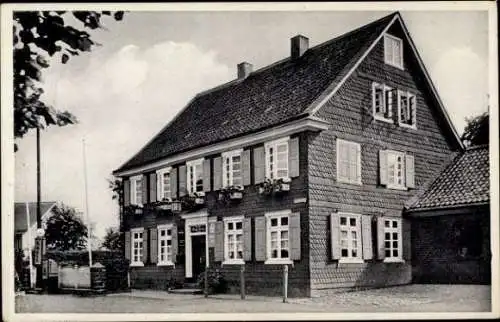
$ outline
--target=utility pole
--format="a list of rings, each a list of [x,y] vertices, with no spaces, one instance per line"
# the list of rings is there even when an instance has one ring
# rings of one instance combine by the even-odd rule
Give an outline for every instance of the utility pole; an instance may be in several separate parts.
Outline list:
[[[40,154],[41,156],[40,147],[40,130],[37,125],[36,132],[36,147],[37,169],[37,205],[36,210],[37,230],[42,228],[41,211],[41,174],[40,165],[41,161]],[[43,288],[42,281],[42,264],[36,266],[36,288],[41,289]]]

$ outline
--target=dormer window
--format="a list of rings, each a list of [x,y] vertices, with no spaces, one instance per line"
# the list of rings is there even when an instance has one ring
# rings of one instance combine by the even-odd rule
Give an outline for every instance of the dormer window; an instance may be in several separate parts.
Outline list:
[[[403,44],[401,39],[388,34],[384,34],[384,57],[385,63],[399,68],[403,70]]]

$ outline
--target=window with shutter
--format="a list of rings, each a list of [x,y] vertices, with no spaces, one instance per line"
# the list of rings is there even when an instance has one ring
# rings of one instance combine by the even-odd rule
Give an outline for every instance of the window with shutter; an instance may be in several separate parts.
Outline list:
[[[417,107],[416,104],[416,95],[409,92],[405,91],[398,90],[398,121],[400,126],[416,129],[416,111]]]
[[[266,177],[272,179],[289,178],[289,163],[288,165],[289,157],[289,138],[287,137],[273,141],[265,143],[265,169]]]
[[[224,187],[233,186],[243,186],[242,165],[242,154],[243,150],[239,149],[239,150],[230,151],[228,152],[222,153],[223,169],[222,167],[223,173],[222,172],[223,185]]]
[[[241,215],[237,217],[226,217],[223,219],[224,225],[224,260],[223,264],[244,264],[244,254],[243,225],[244,219]]]
[[[401,39],[391,35],[385,33],[384,38],[384,51],[385,63],[399,68],[403,70],[403,44]]]
[[[360,144],[340,139],[337,139],[337,181],[342,182],[356,184],[361,184],[361,148]]]
[[[157,171],[157,200],[159,201],[166,200],[170,200],[172,199],[171,188],[171,169],[170,167],[158,170]]]
[[[291,210],[285,210],[270,213],[266,213],[266,238],[267,242],[266,253],[267,257],[266,264],[270,264],[291,263],[290,248],[290,222]]]
[[[414,159],[411,155],[396,151],[388,150],[381,150],[381,167],[380,171],[381,179],[381,184],[384,184],[382,180],[384,177],[386,188],[397,189],[401,189],[414,188]],[[383,170],[382,166],[386,166]]]
[[[142,175],[138,175],[130,178],[130,200],[131,204],[135,205],[142,206],[143,202],[143,177]]]
[[[172,239],[173,233],[172,229],[173,225],[171,224],[164,225],[158,225],[158,235],[157,239],[158,243],[158,265],[173,265],[174,260],[173,257],[173,250]]]
[[[343,213],[338,213],[338,231],[332,231],[332,240],[337,235],[339,239],[340,256],[339,260],[342,262],[362,262],[362,251],[361,228],[361,215],[357,214]]]
[[[130,261],[131,261],[130,265],[133,266],[142,266],[144,265],[143,261],[144,239],[143,240],[144,233],[144,229],[142,228],[134,228],[136,229],[131,229],[130,234],[131,232],[131,256]]]
[[[203,159],[204,158],[187,162],[186,161],[187,173],[187,190],[189,194],[199,193],[203,193]]]
[[[383,240],[384,260],[386,262],[401,262],[403,254],[402,253],[402,224],[400,218],[392,218],[385,217],[383,220],[383,227],[378,227],[383,229]]]

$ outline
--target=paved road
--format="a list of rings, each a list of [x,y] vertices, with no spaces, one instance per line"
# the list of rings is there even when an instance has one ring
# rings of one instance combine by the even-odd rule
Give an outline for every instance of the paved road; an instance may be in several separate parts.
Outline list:
[[[24,295],[16,298],[15,308],[17,313],[263,313],[322,312],[327,313],[362,312],[487,312],[491,310],[490,286],[462,285],[411,285],[399,287],[335,294],[319,298],[291,299],[289,303],[282,303],[280,298],[250,296],[245,300],[241,300],[237,295],[225,295],[211,296],[207,299],[200,295],[181,295],[150,291],[134,291],[130,293],[112,294],[103,296],[85,297],[67,294],[63,295]]]

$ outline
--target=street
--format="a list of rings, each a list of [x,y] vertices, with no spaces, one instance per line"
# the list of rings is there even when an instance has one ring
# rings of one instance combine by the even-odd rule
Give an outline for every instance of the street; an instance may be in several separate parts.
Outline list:
[[[288,303],[282,303],[282,298],[276,297],[248,296],[246,300],[241,300],[239,295],[212,295],[205,299],[202,295],[180,295],[157,291],[135,290],[131,292],[94,296],[79,296],[70,294],[48,295],[38,295],[26,294],[16,298],[15,307],[16,313],[264,313],[268,312],[277,313],[307,312],[330,313],[357,312],[487,312],[491,310],[491,287],[479,285],[408,285],[397,287],[351,292],[338,293],[317,298],[291,298]]]

